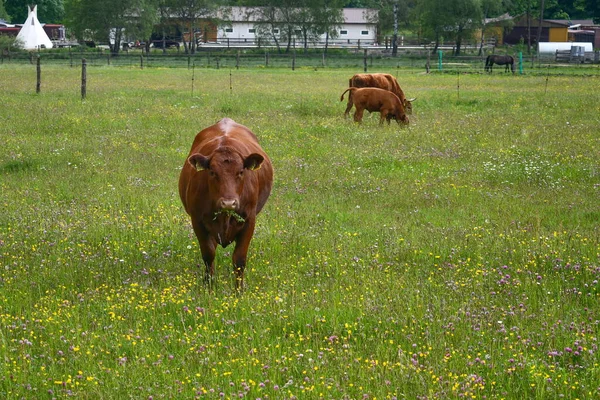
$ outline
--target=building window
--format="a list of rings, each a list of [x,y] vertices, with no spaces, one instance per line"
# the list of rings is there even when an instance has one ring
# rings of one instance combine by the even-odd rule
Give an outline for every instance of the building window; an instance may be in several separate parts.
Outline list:
[[[256,32],[256,29],[254,28],[249,28],[248,31],[248,33],[253,34],[257,33]]]
[[[348,33],[348,31],[346,30],[340,30],[340,35],[347,35]]]
[[[361,35],[369,35],[369,31],[367,30],[363,30],[362,32],[361,30]]]
[[[300,30],[296,30],[294,31],[296,35],[300,36],[302,33],[302,31]]]
[[[225,28],[225,32],[228,33],[233,33],[233,28]]]
[[[279,34],[279,29],[275,28],[277,29],[273,29],[273,33],[275,34]]]

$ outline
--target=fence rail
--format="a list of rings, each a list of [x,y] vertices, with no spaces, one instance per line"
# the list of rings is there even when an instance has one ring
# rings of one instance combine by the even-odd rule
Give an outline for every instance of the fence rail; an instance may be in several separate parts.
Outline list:
[[[592,63],[598,63],[600,58],[600,52],[598,51],[577,53],[570,50],[556,50],[555,57],[555,62],[583,63],[587,62]]]
[[[38,57],[43,65],[59,65],[73,67],[80,67],[82,59],[86,59],[88,67],[107,66],[133,68],[228,68],[310,68],[314,69],[333,68],[354,68],[365,72],[384,69],[406,68],[427,71],[443,71],[484,72],[486,54],[479,56],[475,52],[462,56],[451,56],[449,51],[431,55],[431,49],[417,48],[403,48],[395,58],[383,49],[356,49],[339,52],[327,52],[314,49],[307,52],[299,51],[292,51],[288,53],[269,50],[264,51],[220,48],[198,50],[194,55],[173,51],[166,52],[160,51],[143,52],[139,51],[122,52],[116,55],[104,50],[88,51],[42,51],[38,53],[18,52],[7,55],[2,53],[0,63],[36,64]],[[564,61],[552,54],[538,56],[523,56],[522,67],[529,72],[543,67],[558,66]],[[589,57],[594,65],[573,64],[574,68],[588,68],[598,66],[598,51]],[[598,74],[598,67],[593,73]],[[586,53],[586,61],[590,59]]]

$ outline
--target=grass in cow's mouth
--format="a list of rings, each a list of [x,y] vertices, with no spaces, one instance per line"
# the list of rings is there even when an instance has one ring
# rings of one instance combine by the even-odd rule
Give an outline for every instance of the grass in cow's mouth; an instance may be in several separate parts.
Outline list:
[[[231,216],[235,218],[237,222],[243,223],[245,220],[242,216],[235,211],[234,210],[226,209],[222,209],[219,211],[215,212],[214,219],[215,220],[217,219],[220,214],[226,214],[227,216]]]

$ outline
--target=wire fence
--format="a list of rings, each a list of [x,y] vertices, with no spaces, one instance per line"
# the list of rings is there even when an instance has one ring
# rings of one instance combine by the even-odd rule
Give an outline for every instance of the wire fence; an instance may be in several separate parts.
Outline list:
[[[461,56],[453,56],[451,51],[442,51],[432,54],[430,49],[403,49],[394,57],[379,49],[360,49],[326,52],[322,50],[279,52],[272,50],[242,50],[213,48],[200,50],[194,54],[170,51],[166,52],[160,51],[143,52],[139,50],[122,52],[117,55],[111,53],[107,50],[85,51],[75,51],[64,49],[60,51],[16,52],[9,55],[1,54],[0,64],[37,64],[39,58],[41,65],[59,65],[73,68],[80,67],[84,58],[88,67],[155,68],[208,68],[221,69],[260,68],[264,69],[275,68],[304,69],[348,68],[368,72],[374,72],[378,70],[405,69],[445,73],[485,73],[486,54],[480,56],[475,53]],[[586,62],[571,63],[559,60],[553,55],[523,55],[515,57],[515,73],[520,74],[548,73],[552,71],[563,74],[600,74],[600,64],[596,58]],[[493,66],[493,72],[504,71],[504,66]]]

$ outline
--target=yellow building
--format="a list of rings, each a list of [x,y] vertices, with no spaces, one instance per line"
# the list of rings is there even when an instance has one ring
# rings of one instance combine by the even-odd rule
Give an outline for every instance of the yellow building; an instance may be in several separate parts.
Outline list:
[[[504,16],[494,19],[490,19],[486,26],[486,37],[499,37],[497,43],[513,45],[521,43],[528,43],[528,37],[531,37],[531,43],[535,45],[537,40],[538,28],[540,21],[532,15],[528,20],[527,15],[513,18]],[[540,42],[564,42],[568,41],[568,30],[570,23],[564,20],[541,20]]]

